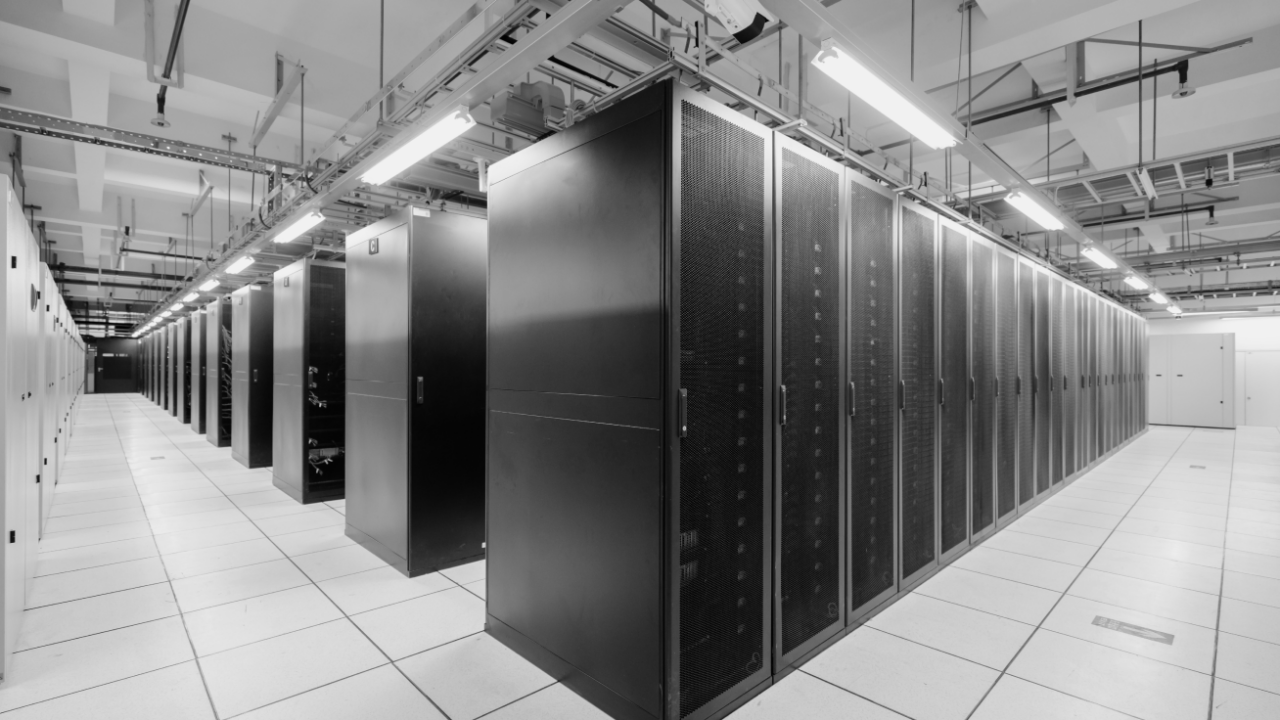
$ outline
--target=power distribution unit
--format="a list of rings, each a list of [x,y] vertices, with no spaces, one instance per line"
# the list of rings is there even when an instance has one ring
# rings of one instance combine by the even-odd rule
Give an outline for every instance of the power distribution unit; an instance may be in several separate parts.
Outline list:
[[[188,319],[189,353],[188,351],[190,388],[189,392],[190,404],[190,423],[194,432],[202,435],[205,431],[206,415],[204,409],[206,392],[205,387],[206,377],[204,364],[206,359],[205,350],[206,334],[205,327],[206,313],[202,308],[193,312]]]
[[[437,210],[411,208],[347,236],[345,316],[356,320],[346,331],[346,534],[410,577],[483,558],[485,537],[484,446],[485,292],[487,276],[487,224],[483,219]]]
[[[232,394],[233,378],[232,355],[232,323],[231,300],[230,296],[222,296],[205,306],[205,335],[204,350],[205,396],[204,407],[206,440],[218,447],[231,446],[232,424]]]
[[[795,626],[775,627],[789,616],[773,606],[775,562],[786,558],[782,535],[773,533],[777,507],[772,475],[776,401],[781,399],[771,350],[774,313],[774,146],[770,130],[668,80],[491,167],[488,393],[488,632],[616,718],[700,719],[723,716],[770,682],[777,632],[812,629],[803,593],[834,591],[824,579],[780,569],[795,581]],[[812,209],[815,233],[830,235],[825,166],[785,168],[801,184],[813,177]],[[796,410],[784,427],[782,441],[794,451],[803,447],[786,429],[823,421],[816,412]],[[833,292],[835,285],[811,268],[796,292]],[[816,471],[807,458],[783,458],[783,474]],[[838,509],[821,504],[793,511],[835,522]],[[806,258],[803,247],[790,259],[836,272],[835,259]],[[815,350],[784,343],[779,352],[798,361]],[[838,346],[839,332],[823,328],[827,338]],[[815,382],[808,368],[794,382]]]
[[[273,359],[273,296],[271,286],[250,285],[231,293],[232,337],[232,416],[231,436],[232,458],[249,468],[265,467],[272,464],[272,385],[271,378]]]
[[[274,484],[302,504],[343,498],[344,494],[345,460],[345,340],[346,334],[345,265],[304,258],[276,272],[273,280],[274,342],[272,434]]]

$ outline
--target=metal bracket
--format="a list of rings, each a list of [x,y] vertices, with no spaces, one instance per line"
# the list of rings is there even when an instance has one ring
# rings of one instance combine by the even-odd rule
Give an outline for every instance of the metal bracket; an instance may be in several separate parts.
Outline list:
[[[144,0],[145,34],[145,61],[147,68],[147,77],[150,82],[180,89],[184,87],[185,73],[184,69],[185,43],[185,36],[179,39],[178,49],[174,68],[176,76],[167,79],[156,72],[155,10],[155,0]]]

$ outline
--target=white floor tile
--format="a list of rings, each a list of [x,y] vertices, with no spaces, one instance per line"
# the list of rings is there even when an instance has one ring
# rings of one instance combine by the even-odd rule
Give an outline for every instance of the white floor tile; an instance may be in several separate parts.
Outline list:
[[[139,498],[135,494],[118,497],[108,498],[82,502],[73,502],[61,499],[57,500],[49,513],[49,519],[68,516],[138,508],[142,506]]]
[[[996,670],[1003,670],[1035,629],[1034,626],[912,592],[868,621],[867,625],[876,629],[986,666]]]
[[[396,664],[452,720],[471,720],[552,684],[552,678],[486,634],[477,634],[401,661]]]
[[[49,532],[44,534],[40,541],[40,551],[50,552],[142,537],[149,537],[152,533],[150,524],[144,520],[140,522],[128,523],[60,532]]]
[[[1004,551],[1082,567],[1088,563],[1098,549],[1096,546],[1019,532],[1017,524],[1004,529],[983,541],[982,547]]]
[[[999,681],[972,716],[971,720],[1028,720],[1033,712],[1035,720],[1129,720],[1133,717],[1006,674]]]
[[[442,574],[460,585],[471,583],[485,578],[486,574],[486,562],[483,560],[479,560],[439,571]]]
[[[285,557],[268,538],[259,539],[164,555],[163,561],[171,579],[176,580],[281,559]]]
[[[205,498],[153,504],[148,504],[146,512],[149,519],[154,520],[177,517],[220,510],[227,510],[235,507],[227,498],[218,496]]]
[[[1116,531],[1103,547],[1109,549],[1145,555],[1183,562],[1193,563],[1215,568],[1222,568],[1223,556],[1222,549],[1198,544],[1181,541]]]
[[[185,618],[187,630],[198,656],[204,656],[329,622],[343,617],[343,613],[312,584],[186,613]],[[416,623],[424,618],[414,618]]]
[[[225,509],[166,518],[150,519],[152,529],[157,536],[169,533],[185,531],[241,522],[247,520],[239,509]]]
[[[374,569],[382,567],[386,567],[386,563],[362,546],[352,544],[346,546],[314,553],[294,556],[293,560],[301,570],[309,576],[314,583],[342,576]]]
[[[1069,591],[1070,595],[1089,599],[1198,625],[1212,629],[1216,624],[1218,604],[1218,596],[1184,589],[1140,579],[1085,569]]]
[[[392,665],[384,665],[379,667],[272,704],[239,716],[239,720],[354,720],[383,719],[446,720],[427,698]]]
[[[1246,601],[1280,608],[1280,579],[1271,578],[1228,570],[1224,572],[1223,585],[1223,597]]]
[[[266,535],[271,536],[333,526],[340,526],[345,524],[344,516],[326,507],[321,506],[312,511],[298,514],[267,518],[254,521],[257,525]]]
[[[340,577],[318,583],[319,587],[341,608],[349,615],[355,614],[455,587],[454,583],[437,572],[409,579],[393,568],[385,567]]]
[[[1275,579],[1280,579],[1280,558],[1272,556],[1239,551],[1228,548],[1225,553],[1225,569],[1234,571],[1264,576]]]
[[[1221,614],[1219,631],[1276,644],[1280,644],[1280,607],[1228,598],[1223,598],[1221,602]],[[1276,667],[1276,672],[1280,674],[1280,667]]]
[[[137,560],[38,577],[33,581],[27,599],[26,607],[30,609],[165,582],[167,578],[163,565],[158,558],[145,558]]]
[[[177,615],[179,607],[167,582],[141,587],[54,605],[25,610],[18,640],[14,648],[15,652],[48,645]]]
[[[1123,532],[1194,543],[1219,548],[1224,547],[1225,533],[1221,530],[1196,527],[1190,525],[1129,517],[1120,523],[1118,530]]]
[[[279,535],[272,537],[273,542],[287,555],[293,557],[354,545],[355,541],[346,536],[344,525],[335,525],[317,529]]]
[[[1080,567],[1061,563],[987,548],[979,546],[955,561],[954,566],[1003,578],[1059,592],[1064,592],[1080,571]]]
[[[352,616],[351,620],[394,661],[483,631],[485,620],[485,602],[458,586],[451,589]]]
[[[948,567],[917,588],[916,593],[998,615],[1032,625],[1039,624],[1058,600],[1060,593],[1029,585],[955,567]]]
[[[1212,672],[1216,633],[1212,629],[1095,601],[1067,595],[1056,607],[1043,624],[1044,629],[1207,674]],[[1103,622],[1099,618],[1117,621],[1149,630],[1174,635],[1169,644],[1145,635],[1122,632],[1096,623]]]
[[[1204,720],[1209,703],[1210,678],[1202,674],[1126,652],[1052,632],[1040,631],[1035,634],[1010,667],[1008,674],[1145,720]]]
[[[37,557],[36,577],[159,556],[158,551],[151,536],[65,550],[39,553]]]
[[[288,560],[279,560],[172,581],[173,588],[183,613],[255,597],[308,584],[307,578]]]
[[[1176,587],[1212,594],[1218,594],[1221,572],[1218,568],[1109,549],[1104,546],[1090,563],[1088,569],[1152,581]]]
[[[1280,645],[1231,634],[1219,632],[1216,677],[1280,695],[1280,673],[1275,670],[1280,667]]]
[[[347,620],[341,619],[203,658],[199,660],[214,706],[220,717],[230,717],[357,674],[386,663],[386,658]]]
[[[98,720],[214,720],[214,714],[197,667],[193,661],[178,664],[64,696],[5,713],[5,720],[73,720],[83,718]]]
[[[835,644],[805,665],[806,672],[916,720],[964,720],[1000,676],[997,671],[864,626]]]
[[[265,535],[250,522],[246,521],[182,531],[155,536],[155,543],[162,555],[169,555],[188,552],[201,549],[265,538]]]
[[[1280,696],[1218,678],[1215,680],[1212,713],[1212,720],[1257,720],[1261,718],[1280,718]]]
[[[1276,557],[1280,557],[1280,539],[1238,533],[1229,531],[1226,535],[1226,546],[1231,549],[1239,551]]]

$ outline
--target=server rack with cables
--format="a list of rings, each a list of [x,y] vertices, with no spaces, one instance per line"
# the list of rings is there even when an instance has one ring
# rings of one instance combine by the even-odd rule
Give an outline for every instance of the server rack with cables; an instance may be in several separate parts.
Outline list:
[[[1018,496],[1020,506],[1031,502],[1036,497],[1036,436],[1035,389],[1034,376],[1036,371],[1035,302],[1035,266],[1023,259],[1018,263],[1017,276],[1017,310],[1018,340],[1016,385],[1018,426]]]
[[[616,718],[702,719],[722,716],[768,684],[775,650],[772,620],[773,516],[772,448],[776,398],[770,340],[774,325],[772,136],[769,130],[701,95],[666,81],[491,167],[488,402],[488,632]]]
[[[996,255],[995,282],[996,310],[993,315],[995,322],[997,376],[995,384],[996,404],[996,475],[997,497],[996,505],[997,525],[1001,526],[1014,517],[1018,506],[1020,448],[1026,433],[1019,430],[1026,425],[1022,421],[1022,397],[1019,384],[1020,370],[1018,269],[1020,265],[1016,256],[1006,250],[997,250]]]
[[[181,423],[189,423],[191,407],[190,402],[190,383],[189,342],[190,336],[188,318],[183,317],[176,320],[172,325],[174,336],[175,359],[174,364],[174,387],[175,396],[173,414]]]
[[[205,343],[204,347],[205,397],[204,407],[206,440],[218,447],[231,446],[233,413],[232,404],[233,371],[232,352],[232,316],[230,296],[222,296],[205,306]]]
[[[410,207],[347,237],[345,315],[360,320],[346,327],[345,445],[346,449],[346,534],[404,574],[413,576],[482,558],[485,551],[485,328],[488,231],[485,220],[456,213]],[[570,284],[579,272],[562,273],[561,281]]]
[[[206,336],[205,323],[207,315],[204,309],[197,309],[188,316],[188,364],[190,423],[193,431],[199,434],[205,433],[206,413],[204,408],[206,395],[205,350]]]
[[[166,353],[164,373],[165,410],[172,416],[177,416],[177,403],[178,397],[177,380],[178,376],[177,367],[177,334],[175,324],[171,322],[164,326],[165,349]]]
[[[1050,275],[1037,265],[1034,275],[1035,299],[1034,362],[1032,381],[1032,389],[1034,412],[1035,452],[1035,493],[1038,497],[1050,488],[1050,465],[1052,438],[1052,401],[1050,390],[1052,386],[1051,337]]]
[[[1075,286],[1064,281],[1062,285],[1063,299],[1062,327],[1063,331],[1063,362],[1062,399],[1061,406],[1062,412],[1064,477],[1072,477],[1079,467],[1077,452],[1077,433],[1079,385],[1076,381],[1078,374],[1078,341],[1076,333],[1078,322],[1078,294]]]
[[[1049,478],[1051,486],[1059,484],[1064,480],[1064,391],[1065,369],[1064,354],[1065,350],[1064,315],[1064,282],[1056,276],[1045,276],[1048,281],[1050,326],[1050,365],[1047,386],[1049,403],[1050,429],[1049,460]]]
[[[940,222],[940,256],[938,286],[939,352],[937,397],[939,421],[939,526],[940,560],[945,563],[955,552],[967,548],[969,537],[970,505],[969,473],[970,469],[969,420],[972,378],[969,354],[969,304],[971,296],[968,278],[970,241],[967,233],[961,226],[943,218]]]
[[[899,364],[900,458],[899,575],[902,588],[910,587],[935,567],[938,559],[937,502],[937,458],[939,379],[936,350],[938,341],[936,277],[938,245],[938,217],[913,203],[902,202],[899,214],[900,229],[899,314]]]
[[[971,463],[969,517],[971,538],[978,539],[995,527],[999,490],[996,482],[996,461],[999,435],[997,426],[998,416],[997,313],[998,306],[995,269],[996,251],[990,243],[973,237],[970,249],[970,354],[971,370],[969,378]]]
[[[346,336],[345,265],[304,258],[276,272],[273,281],[274,328],[272,437],[273,455],[272,472],[275,486],[303,504],[343,498],[344,494],[345,460],[345,340]]]
[[[232,402],[231,445],[233,459],[250,468],[270,466],[272,462],[272,386],[271,377],[273,358],[273,296],[271,286],[249,285],[231,293],[232,337]]]

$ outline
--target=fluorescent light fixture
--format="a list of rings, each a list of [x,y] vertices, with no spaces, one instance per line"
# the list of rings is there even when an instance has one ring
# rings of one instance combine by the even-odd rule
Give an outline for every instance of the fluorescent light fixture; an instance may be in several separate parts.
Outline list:
[[[246,255],[235,261],[227,269],[228,274],[238,274],[242,272],[254,263],[253,257]]]
[[[812,59],[812,64],[931,148],[942,149],[956,146],[957,140],[953,135],[877,76],[829,40],[823,42],[823,50]]]
[[[160,318],[165,318],[169,317],[173,314],[172,311],[166,310],[160,314]]]
[[[1176,315],[1180,315],[1184,313],[1181,308],[1177,305],[1171,304],[1165,309],[1169,312]]]
[[[476,124],[466,108],[460,107],[416,136],[373,167],[361,178],[363,182],[373,185],[383,184],[457,137]]]
[[[1033,199],[1020,191],[1016,191],[1007,196],[1006,200],[1025,215],[1046,230],[1061,230],[1066,226],[1050,212]]]
[[[301,218],[284,229],[273,238],[273,241],[277,243],[287,243],[293,241],[312,228],[322,223],[326,219],[324,215],[316,211],[310,211]]]
[[[1114,269],[1118,267],[1117,263],[1112,258],[1099,248],[1092,246],[1087,246],[1080,251],[1082,255],[1101,267],[1108,269]]]
[[[1155,291],[1157,292],[1153,292],[1149,295],[1149,299],[1156,303],[1161,304],[1168,304],[1169,300],[1161,292]]]
[[[1124,279],[1124,283],[1137,290],[1143,290],[1149,287],[1146,282],[1136,276],[1129,276]]]
[[[200,291],[207,292],[211,291],[220,285],[220,282],[215,278],[208,281],[199,286]]]
[[[1147,169],[1142,167],[1136,174],[1146,196],[1152,200],[1158,199],[1158,195],[1154,186],[1153,182]]]
[[[193,292],[183,297],[183,302],[188,303],[194,302],[199,296],[199,292]]]
[[[171,306],[170,309],[171,311],[176,312],[181,311],[184,307],[183,303],[179,302]]]

